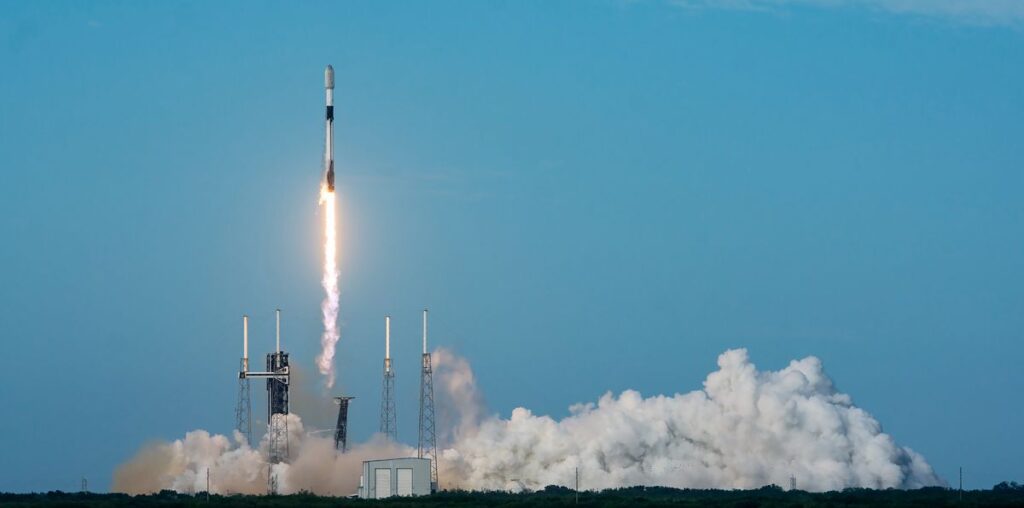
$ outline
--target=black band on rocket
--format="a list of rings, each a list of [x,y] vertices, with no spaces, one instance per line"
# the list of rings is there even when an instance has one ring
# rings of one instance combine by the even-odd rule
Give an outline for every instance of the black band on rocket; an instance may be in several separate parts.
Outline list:
[[[326,119],[328,120],[332,120],[333,122],[333,106],[326,106]]]

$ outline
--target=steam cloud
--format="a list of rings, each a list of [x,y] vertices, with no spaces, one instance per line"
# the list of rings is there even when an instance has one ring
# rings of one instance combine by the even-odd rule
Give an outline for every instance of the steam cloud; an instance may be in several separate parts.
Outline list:
[[[223,435],[211,434],[204,430],[196,430],[173,442],[153,444],[145,448],[115,471],[112,490],[132,494],[150,493],[166,489],[187,493],[206,492],[206,473],[210,470],[210,492],[224,494],[266,494],[268,486],[268,441],[265,435],[257,448],[251,448],[236,430],[232,440]],[[376,438],[369,442],[352,447],[343,455],[334,450],[333,437],[307,433],[299,416],[291,414],[288,422],[291,462],[272,465],[278,481],[278,491],[285,494],[307,491],[323,495],[348,495],[356,492],[363,461],[382,457],[414,456],[415,449]]]
[[[321,187],[320,203],[324,208],[324,262],[322,283],[325,293],[325,297],[321,304],[323,328],[321,339],[321,352],[316,358],[317,367],[321,374],[326,375],[326,388],[331,388],[335,382],[334,359],[335,351],[340,335],[337,325],[339,306],[339,273],[337,263],[336,195],[325,187]]]
[[[560,422],[517,407],[509,419],[490,417],[443,452],[439,466],[463,489],[534,489],[551,484],[574,485],[575,468],[580,467],[582,488],[597,489],[638,485],[659,485],[696,488],[748,489],[770,484],[789,486],[791,477],[802,491],[829,491],[848,487],[909,488],[944,484],[920,454],[896,444],[869,413],[853,405],[850,396],[837,391],[816,357],[794,361],[778,372],[758,372],[744,349],[729,350],[718,357],[719,370],[708,375],[703,390],[671,396],[644,397],[630,389],[616,397],[608,392],[597,402],[571,406],[571,415]]]
[[[438,398],[439,429],[443,429],[439,467],[442,487],[481,490],[537,489],[552,484],[573,486],[575,468],[579,467],[582,488],[592,490],[637,485],[660,485],[697,488],[754,488],[770,484],[789,486],[791,477],[799,490],[822,491],[851,487],[910,488],[944,484],[920,454],[896,444],[869,413],[853,405],[850,396],[837,391],[815,356],[793,361],[783,370],[760,372],[750,361],[745,349],[729,350],[718,357],[719,369],[708,376],[703,389],[684,394],[644,398],[634,390],[602,396],[597,403],[575,404],[566,419],[556,420],[517,407],[508,419],[487,414],[471,368],[465,360],[441,349],[433,354]],[[188,433],[183,440],[148,446],[115,473],[114,490],[133,493],[171,489],[189,493],[205,490],[206,468],[210,467],[212,492],[264,493],[267,485],[266,437],[256,450],[240,441],[200,430]],[[307,490],[318,494],[345,495],[355,492],[363,459],[416,455],[412,448],[376,440],[350,448],[347,454],[337,454],[330,438],[307,434],[298,416],[290,415],[292,463],[276,465],[281,493]]]

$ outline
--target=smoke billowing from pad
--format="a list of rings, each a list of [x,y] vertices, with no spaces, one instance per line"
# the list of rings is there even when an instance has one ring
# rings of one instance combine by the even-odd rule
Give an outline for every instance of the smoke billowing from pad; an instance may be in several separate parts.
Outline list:
[[[719,369],[708,376],[701,391],[645,398],[630,389],[617,396],[607,393],[598,402],[573,405],[570,416],[558,421],[517,407],[508,419],[487,415],[470,363],[442,349],[433,354],[442,444],[439,468],[442,487],[480,490],[538,488],[553,484],[573,486],[575,469],[579,468],[582,488],[590,490],[637,485],[738,489],[774,484],[789,487],[791,477],[799,490],[822,491],[849,487],[908,488],[943,484],[922,456],[896,444],[869,413],[853,405],[850,396],[837,391],[816,357],[796,360],[780,371],[758,371],[743,349],[726,351],[718,359]],[[136,493],[171,489],[183,492],[205,491],[206,469],[210,468],[212,492],[264,494],[267,483],[266,438],[253,450],[236,435],[234,440],[200,430],[188,433],[183,440],[149,446],[115,472],[114,491]],[[291,463],[274,465],[282,494],[305,490],[319,494],[346,495],[355,493],[363,460],[415,455],[415,449],[377,439],[350,448],[346,455],[335,452],[331,438],[307,434],[298,416],[290,415]]]
[[[638,485],[658,485],[699,488],[747,489],[772,484],[789,487],[791,477],[799,490],[824,491],[849,487],[908,488],[943,484],[922,456],[896,444],[869,413],[853,405],[850,396],[837,391],[816,357],[794,361],[778,372],[758,372],[743,348],[724,352],[718,359],[719,369],[708,376],[702,390],[670,396],[644,397],[629,389],[617,397],[608,392],[596,403],[572,405],[570,416],[559,421],[517,407],[508,420],[491,416],[443,450],[440,466],[451,487],[483,489],[541,488],[552,483],[572,487],[577,466],[581,475],[581,488],[598,489]]]
[[[335,381],[334,358],[336,346],[340,336],[337,324],[339,305],[339,273],[337,263],[336,199],[336,194],[325,186],[321,188],[320,202],[324,210],[324,261],[322,283],[325,293],[325,297],[321,304],[323,327],[321,339],[321,352],[316,358],[317,367],[321,374],[326,375],[326,388],[331,388]]]
[[[206,491],[206,473],[210,470],[210,492],[224,494],[266,494],[268,481],[267,438],[263,438],[257,449],[251,448],[237,432],[232,439],[198,429],[171,443],[158,443],[146,447],[115,471],[112,491],[134,494],[148,493],[168,489],[186,493]],[[349,495],[356,492],[363,461],[383,457],[415,456],[415,449],[376,438],[369,442],[350,447],[346,454],[340,454],[334,448],[333,437],[305,433],[301,419],[293,414],[288,416],[289,441],[291,453],[290,462],[272,465],[278,481],[278,491],[284,494],[308,491],[323,495]]]

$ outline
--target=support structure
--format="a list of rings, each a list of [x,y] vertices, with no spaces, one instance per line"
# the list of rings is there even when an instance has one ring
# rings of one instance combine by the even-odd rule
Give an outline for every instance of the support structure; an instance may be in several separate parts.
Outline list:
[[[288,353],[280,351],[280,312],[279,308],[276,312],[276,352],[267,354],[266,363],[267,372],[286,374],[282,377],[268,377],[267,382],[268,424],[269,444],[269,459],[272,464],[279,463],[287,460],[289,454],[288,437],[289,389],[289,376],[287,376],[289,365]]]
[[[246,414],[246,428],[251,433],[251,423],[248,396],[248,378],[263,378],[267,380],[268,420],[268,456],[270,464],[268,475],[268,492],[276,495],[278,482],[272,465],[289,460],[288,429],[290,375],[288,353],[280,350],[280,309],[276,313],[276,352],[267,354],[267,369],[263,372],[248,371],[248,335],[247,317],[243,318],[243,349],[242,370],[239,374],[239,379],[246,382],[245,393],[246,402],[242,403],[241,386],[239,407],[246,406],[246,410],[238,409],[237,415]]]
[[[240,361],[240,367],[238,383],[238,398],[236,408],[236,428],[243,436],[246,444],[251,446],[252,433],[251,412],[250,380],[244,375],[248,370],[248,317],[243,315],[243,355]]]
[[[439,488],[436,442],[436,434],[431,357],[427,348],[427,321],[428,309],[423,309],[423,344],[419,415],[418,458],[430,459],[431,491],[436,492]]]
[[[379,432],[392,441],[397,441],[397,436],[396,413],[394,395],[394,373],[390,356],[390,316],[386,316],[385,321],[385,354],[383,378],[382,396],[380,414],[380,423]]]
[[[347,434],[348,414],[349,402],[356,397],[346,396],[333,397],[335,402],[339,407],[339,409],[334,437],[335,445],[335,449],[339,450],[344,454],[347,450]]]
[[[269,458],[271,463],[278,463],[287,460],[289,454],[288,443],[289,386],[287,377],[273,377],[267,379],[268,421],[269,445]],[[267,371],[275,373],[287,372],[289,360],[286,351],[267,354]]]

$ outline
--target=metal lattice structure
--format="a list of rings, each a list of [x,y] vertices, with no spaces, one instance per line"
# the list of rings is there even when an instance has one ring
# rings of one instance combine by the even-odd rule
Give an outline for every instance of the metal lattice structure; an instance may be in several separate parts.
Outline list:
[[[395,378],[390,355],[390,317],[386,316],[386,343],[381,404],[380,413],[380,423],[379,432],[392,441],[397,441],[397,423],[394,393],[394,388]]]
[[[339,409],[334,437],[335,445],[335,449],[339,450],[344,454],[347,450],[347,436],[348,416],[349,402],[355,397],[345,396],[334,397],[335,403],[339,405]]]
[[[250,371],[248,361],[248,317],[243,315],[243,355],[241,369],[239,373],[239,399],[236,411],[236,425],[251,445],[251,408],[249,378],[263,378],[267,380],[268,404],[268,492],[276,495],[278,482],[272,465],[287,461],[289,454],[288,429],[290,371],[289,368],[288,353],[280,351],[280,309],[276,313],[276,335],[277,343],[276,352],[267,355],[267,369],[263,372]]]
[[[427,309],[423,310],[423,347],[420,392],[419,419],[418,452],[418,458],[426,458],[430,460],[431,491],[436,492],[439,488],[436,442],[436,434],[434,400],[434,392],[432,378],[432,366],[431,357],[427,349]]]
[[[238,378],[238,397],[235,414],[236,418],[236,429],[245,437],[245,443],[251,446],[252,427],[251,416],[251,407],[250,382],[246,375],[248,368],[248,355],[247,351],[248,339],[248,317],[243,315],[243,356],[240,360],[240,369]]]
[[[289,455],[288,434],[289,396],[289,379],[286,375],[282,377],[272,377],[267,379],[268,425],[269,443],[268,454],[270,462],[274,464],[286,461]],[[288,353],[279,351],[275,353],[267,354],[267,372],[278,374],[284,374],[288,373]]]
[[[238,383],[238,398],[235,415],[236,417],[236,428],[243,436],[246,444],[251,446],[252,425],[251,420],[251,409],[250,380],[243,375],[246,370],[246,360],[242,359],[240,363],[241,368]]]

